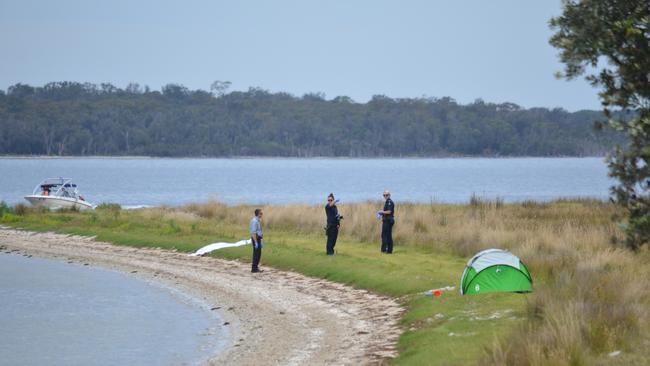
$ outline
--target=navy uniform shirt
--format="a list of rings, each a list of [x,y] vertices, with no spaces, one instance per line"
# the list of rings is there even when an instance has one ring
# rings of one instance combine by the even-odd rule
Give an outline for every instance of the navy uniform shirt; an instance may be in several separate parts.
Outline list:
[[[388,198],[385,202],[384,206],[383,211],[391,211],[391,213],[389,214],[383,214],[382,216],[384,220],[386,220],[394,218],[395,209],[395,205],[392,199]]]
[[[336,205],[329,206],[331,205],[327,204],[325,207],[325,209],[327,217],[327,222],[328,226],[331,225],[337,225],[338,221],[337,217],[338,215],[338,211]]]

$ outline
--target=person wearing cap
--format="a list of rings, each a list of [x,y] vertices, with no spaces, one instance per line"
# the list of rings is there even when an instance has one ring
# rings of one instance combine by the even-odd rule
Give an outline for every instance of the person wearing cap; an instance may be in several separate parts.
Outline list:
[[[387,190],[383,192],[383,197],[385,200],[384,208],[376,213],[380,216],[382,220],[381,245],[381,253],[392,254],[393,250],[393,246],[392,229],[395,221],[394,219],[395,205],[391,198],[391,193]]]
[[[262,227],[261,222],[263,214],[262,209],[258,208],[254,212],[254,216],[250,222],[249,229],[253,251],[252,264],[252,268],[251,272],[254,273],[262,272],[259,268],[259,263],[261,258],[261,254],[263,245],[262,241],[263,237]]]
[[[326,233],[327,238],[326,247],[326,255],[334,255],[334,248],[336,244],[337,239],[340,226],[340,216],[336,204],[333,193],[330,193],[327,198],[327,203],[325,206],[326,218],[327,216]]]

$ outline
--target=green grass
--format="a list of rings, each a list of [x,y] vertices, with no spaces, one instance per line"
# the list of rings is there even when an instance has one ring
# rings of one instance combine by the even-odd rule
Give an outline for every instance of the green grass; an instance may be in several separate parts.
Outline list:
[[[324,236],[320,233],[300,233],[287,229],[267,231],[262,265],[299,272],[309,276],[323,278],[397,298],[407,310],[400,322],[404,330],[399,342],[400,356],[391,363],[398,365],[440,365],[476,363],[498,337],[506,337],[525,319],[527,295],[513,294],[493,294],[480,296],[460,296],[457,291],[446,292],[439,298],[424,297],[420,292],[433,288],[452,285],[456,287],[467,259],[422,248],[397,246],[393,255],[381,255],[378,244],[362,243],[343,236],[336,245],[337,254],[331,258],[324,254]],[[21,216],[5,212],[0,219],[1,224],[37,231],[52,231],[77,235],[94,236],[99,240],[121,245],[153,247],[191,251],[211,242],[239,240],[246,237],[246,226],[232,225],[198,217],[193,220],[169,220],[162,217],[151,217],[136,211],[98,210],[91,213],[62,212],[52,213],[29,211]],[[247,246],[216,251],[214,256],[246,262],[250,261],[251,251]]]

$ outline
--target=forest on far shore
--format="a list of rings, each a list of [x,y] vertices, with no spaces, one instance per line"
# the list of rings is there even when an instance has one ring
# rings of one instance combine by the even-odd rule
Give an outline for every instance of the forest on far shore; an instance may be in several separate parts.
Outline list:
[[[600,111],[569,112],[559,108],[524,108],[512,103],[493,104],[478,100],[470,104],[460,104],[450,97],[395,99],[377,94],[367,103],[358,103],[343,95],[327,100],[322,93],[310,93],[299,97],[283,92],[272,93],[261,88],[251,88],[247,91],[227,91],[230,83],[216,81],[210,91],[192,90],[177,84],[168,84],[158,91],[132,83],[123,89],[113,85],[70,82],[52,82],[40,87],[18,84],[0,91],[0,155],[115,156],[164,156],[187,157],[252,156],[310,157],[321,156],[341,157],[460,156],[602,156],[623,140],[622,136],[611,131],[596,131],[593,122],[605,119]]]

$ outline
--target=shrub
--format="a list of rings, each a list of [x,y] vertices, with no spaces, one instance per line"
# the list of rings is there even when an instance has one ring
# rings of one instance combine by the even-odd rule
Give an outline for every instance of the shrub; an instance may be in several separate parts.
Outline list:
[[[19,204],[15,205],[13,210],[16,215],[20,216],[24,216],[29,210],[29,209],[26,205],[22,204]]]
[[[121,210],[121,206],[119,204],[115,203],[107,203],[106,202],[99,204],[96,208],[96,210]]]
[[[4,216],[6,212],[7,213],[12,213],[13,211],[11,207],[5,202],[4,201],[0,201],[0,217]]]

